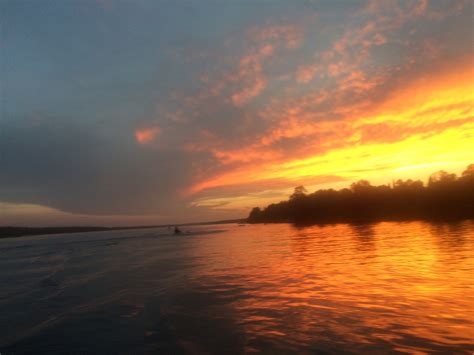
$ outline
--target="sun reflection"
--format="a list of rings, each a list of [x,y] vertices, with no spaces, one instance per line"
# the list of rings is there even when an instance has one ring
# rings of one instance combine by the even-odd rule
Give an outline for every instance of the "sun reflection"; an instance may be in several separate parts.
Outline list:
[[[196,280],[224,280],[226,270],[234,270],[233,287],[241,288],[244,293],[232,300],[233,314],[246,333],[249,349],[256,338],[275,343],[289,351],[297,349],[296,344],[310,346],[311,341],[323,344],[337,339],[363,347],[376,345],[378,349],[398,349],[405,352],[426,352],[434,344],[445,350],[467,342],[472,332],[474,313],[471,307],[474,295],[468,285],[473,282],[474,268],[472,257],[474,239],[472,222],[466,222],[460,227],[465,235],[470,235],[468,243],[450,251],[451,259],[448,264],[438,241],[451,236],[443,232],[433,234],[432,224],[418,222],[403,223],[381,223],[370,225],[334,225],[296,229],[286,224],[247,227],[228,231],[225,236],[201,240],[194,245],[200,255],[212,257],[216,263],[197,270]],[[227,289],[224,281],[220,289]]]

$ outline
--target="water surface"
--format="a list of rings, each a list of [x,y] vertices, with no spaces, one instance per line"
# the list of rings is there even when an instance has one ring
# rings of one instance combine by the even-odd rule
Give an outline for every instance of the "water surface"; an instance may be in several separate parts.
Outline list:
[[[185,228],[189,234],[174,237],[167,229],[135,230],[0,239],[0,350],[1,354],[46,353],[229,353],[358,353],[362,352],[391,353],[420,353],[433,352],[470,353],[474,350],[474,222],[447,224],[411,223],[346,224],[297,228],[290,225],[222,225]]]

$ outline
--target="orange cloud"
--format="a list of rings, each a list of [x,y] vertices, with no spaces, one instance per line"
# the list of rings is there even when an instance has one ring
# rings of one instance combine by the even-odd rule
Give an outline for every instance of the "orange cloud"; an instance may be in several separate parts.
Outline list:
[[[312,80],[316,74],[320,69],[320,66],[314,64],[312,65],[304,66],[300,66],[297,71],[296,78],[297,82],[302,83],[306,83]]]
[[[290,186],[294,181],[321,175],[337,176],[348,179],[371,178],[379,181],[400,171],[410,171],[414,174],[429,170],[433,165],[461,169],[471,162],[474,149],[474,86],[472,61],[470,57],[464,64],[460,62],[458,68],[449,67],[435,76],[423,76],[413,80],[397,90],[379,104],[372,104],[370,112],[357,109],[347,110],[343,119],[333,120],[329,119],[311,120],[312,112],[305,111],[304,106],[268,111],[274,114],[281,113],[280,124],[258,138],[255,144],[243,150],[229,151],[221,156],[245,157],[240,166],[208,178],[193,185],[188,190],[190,194],[222,187],[259,183],[275,179],[286,180]],[[303,147],[294,148],[285,155],[271,154],[272,148],[282,137],[297,138]],[[268,155],[265,163],[259,160],[260,151]],[[353,73],[353,80],[365,79],[360,73]],[[251,163],[258,160],[258,164]]]
[[[240,87],[231,97],[232,102],[237,106],[241,106],[259,95],[266,87],[267,81],[263,73],[263,64],[264,60],[272,56],[275,50],[275,46],[269,43],[264,43],[257,48],[241,57],[238,70],[236,75],[234,75],[235,78]],[[262,39],[266,39],[265,35]]]
[[[157,135],[161,134],[161,128],[157,126],[149,128],[137,129],[135,132],[135,138],[137,142],[141,144],[145,144],[149,143],[155,139]]]
[[[247,36],[252,44],[249,52],[243,55],[240,60],[237,73],[228,76],[240,86],[231,96],[231,100],[235,106],[241,106],[245,104],[262,93],[267,86],[267,80],[263,72],[263,68],[264,62],[274,55],[276,50],[283,46],[288,49],[296,49],[302,44],[302,32],[292,25],[272,25],[274,26],[254,27],[247,31]]]
[[[257,96],[265,89],[266,85],[266,79],[260,76],[254,77],[254,81],[250,86],[243,89],[233,94],[231,98],[233,103],[237,106],[241,106],[253,98]]]
[[[174,122],[187,123],[195,118],[200,111],[209,111],[213,103],[209,103],[218,98],[223,102],[229,102],[237,107],[241,107],[260,95],[267,87],[269,81],[265,73],[265,67],[275,55],[277,51],[288,50],[293,50],[301,46],[303,39],[303,31],[294,25],[287,24],[285,25],[269,25],[252,27],[244,32],[245,37],[238,40],[243,43],[235,43],[231,41],[233,48],[243,44],[243,52],[235,66],[228,70],[215,70],[201,75],[199,79],[204,87],[196,93],[188,96],[173,95],[172,100],[180,100],[180,105],[184,105],[190,113],[184,118],[181,110],[165,114]],[[233,63],[235,58],[233,53],[231,58],[223,57]]]
[[[349,22],[340,35],[322,51],[306,56],[305,48],[292,59],[292,50],[303,45],[303,33],[294,26],[260,26],[246,31],[241,43],[232,42],[231,49],[243,47],[241,57],[225,57],[222,61],[225,65],[200,76],[201,89],[191,95],[176,98],[177,109],[166,117],[185,131],[179,142],[181,149],[207,159],[205,164],[195,167],[193,184],[187,188],[186,194],[197,194],[201,200],[218,205],[222,202],[208,200],[209,195],[220,197],[230,189],[239,189],[242,194],[253,185],[263,189],[277,180],[279,188],[313,181],[320,176],[332,176],[346,180],[370,178],[375,182],[399,171],[411,171],[415,174],[434,166],[463,168],[469,160],[469,149],[473,150],[472,67],[472,60],[461,62],[457,53],[456,66],[438,70],[447,56],[447,46],[434,39],[422,39],[414,45],[410,38],[401,41],[395,37],[401,27],[415,32],[414,23],[433,11],[429,2],[419,1],[404,3],[383,0],[370,3],[361,21]],[[400,47],[404,57],[379,58]],[[244,106],[259,98],[255,105]],[[225,119],[231,123],[225,128]],[[232,133],[227,129],[232,124]]]
[[[363,10],[356,14],[369,17],[367,21],[359,25],[351,26],[332,44],[331,48],[323,52],[318,52],[314,55],[313,63],[300,65],[296,71],[295,78],[298,83],[309,83],[317,73],[328,76],[341,78],[351,75],[356,71],[363,72],[362,67],[367,65],[370,61],[370,52],[372,48],[389,43],[394,31],[405,25],[409,22],[418,20],[423,17],[440,19],[460,11],[465,7],[467,2],[463,0],[453,0],[452,5],[443,11],[436,9],[426,0],[403,2],[387,0],[371,0]],[[439,49],[436,44],[424,41],[421,45],[424,58],[432,59],[439,54]],[[409,64],[413,64],[417,60],[413,59]]]

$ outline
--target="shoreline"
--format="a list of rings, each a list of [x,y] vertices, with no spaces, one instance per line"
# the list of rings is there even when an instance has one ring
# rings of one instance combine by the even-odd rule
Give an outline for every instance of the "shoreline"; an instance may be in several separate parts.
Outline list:
[[[246,222],[246,219],[235,219],[231,220],[226,220],[206,222],[187,223],[175,224],[152,225],[138,226],[113,227],[91,226],[75,226],[53,227],[30,227],[8,226],[0,226],[0,239],[9,238],[13,238],[29,236],[34,236],[58,234],[86,233],[91,232],[101,232],[121,230],[143,229],[164,228],[176,226],[208,225],[215,224],[238,223]]]
[[[371,219],[344,219],[336,220],[338,219],[331,220],[321,221],[323,220],[315,221],[294,221],[290,220],[270,221],[249,221],[245,223],[252,225],[263,224],[291,224],[298,227],[315,226],[321,226],[337,224],[350,224],[354,225],[363,224],[373,224],[387,222],[416,222],[443,223],[451,223],[467,221],[474,221],[474,217],[458,217],[460,218],[452,217],[440,218],[416,217],[411,218],[393,218]]]

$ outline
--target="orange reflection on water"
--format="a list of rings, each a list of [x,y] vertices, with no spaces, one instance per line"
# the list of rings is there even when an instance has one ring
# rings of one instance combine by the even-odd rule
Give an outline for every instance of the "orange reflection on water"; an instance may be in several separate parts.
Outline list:
[[[366,350],[423,352],[430,351],[456,351],[472,349],[474,309],[474,222],[435,225],[422,222],[410,222],[352,226],[348,225],[317,226],[298,229],[289,225],[254,225],[232,228],[225,233],[195,240],[195,253],[206,260],[193,276],[201,288],[222,297],[226,314],[230,314],[245,335],[246,350],[250,352],[269,347],[286,351],[298,351],[302,348],[313,349],[362,351]]]

